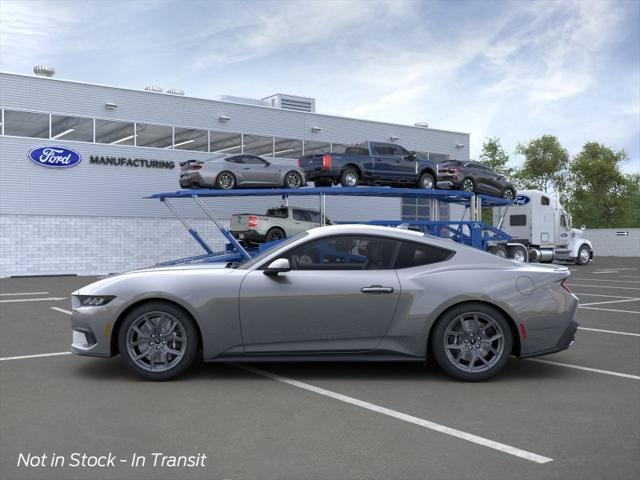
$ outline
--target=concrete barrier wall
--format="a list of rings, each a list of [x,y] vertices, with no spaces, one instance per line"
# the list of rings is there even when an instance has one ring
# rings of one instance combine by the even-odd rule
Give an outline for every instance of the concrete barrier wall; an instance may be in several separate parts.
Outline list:
[[[615,229],[587,229],[585,233],[584,237],[592,242],[595,256],[640,257],[640,228],[617,228]]]

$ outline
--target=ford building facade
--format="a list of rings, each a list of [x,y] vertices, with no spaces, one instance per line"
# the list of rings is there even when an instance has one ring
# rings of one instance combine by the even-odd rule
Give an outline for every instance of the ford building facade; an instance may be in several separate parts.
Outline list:
[[[187,97],[179,91],[164,92],[154,87],[139,91],[42,77],[0,73],[1,134],[0,139],[0,276],[58,274],[102,274],[151,265],[157,262],[204,253],[199,246],[160,202],[143,198],[153,193],[177,190],[181,160],[210,158],[212,153],[246,153],[294,160],[306,154],[344,151],[345,146],[367,140],[397,143],[408,149],[428,153],[436,159],[452,158],[465,160],[469,158],[469,134],[316,114],[314,99],[279,94],[260,100],[225,97],[215,100]],[[429,206],[412,200],[336,197],[327,199],[327,217],[339,221],[379,219],[427,219]],[[235,212],[262,212],[281,203],[280,197],[242,197],[231,199],[208,199],[207,204],[222,221]],[[187,202],[174,204],[212,245],[223,248],[223,237]],[[317,208],[318,199],[292,196],[290,204]],[[449,216],[445,206],[440,218]]]

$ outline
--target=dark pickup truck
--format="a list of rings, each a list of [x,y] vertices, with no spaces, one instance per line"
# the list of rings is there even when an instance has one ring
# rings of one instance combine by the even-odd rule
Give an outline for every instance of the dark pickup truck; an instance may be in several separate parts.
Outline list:
[[[398,145],[385,143],[370,142],[360,144],[347,147],[343,154],[329,153],[306,156],[298,161],[299,166],[305,173],[307,181],[313,181],[316,187],[329,186],[340,183],[344,187],[353,187],[359,184],[404,186],[428,189],[435,189],[438,171],[437,163],[407,150]]]

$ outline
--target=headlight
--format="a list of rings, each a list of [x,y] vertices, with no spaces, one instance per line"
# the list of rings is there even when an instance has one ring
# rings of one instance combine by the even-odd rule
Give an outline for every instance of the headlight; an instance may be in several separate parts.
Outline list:
[[[82,295],[78,295],[77,297],[82,307],[83,306],[100,306],[105,305],[115,298],[115,296],[102,296]]]

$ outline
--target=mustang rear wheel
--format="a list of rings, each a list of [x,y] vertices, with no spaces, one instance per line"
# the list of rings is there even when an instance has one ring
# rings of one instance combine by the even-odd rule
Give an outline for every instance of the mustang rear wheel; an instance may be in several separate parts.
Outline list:
[[[177,306],[162,302],[151,302],[133,309],[127,316],[119,331],[118,340],[120,354],[128,367],[136,373],[148,379],[155,380],[165,380],[181,374],[192,364],[196,357],[199,344],[197,331],[190,316]]]
[[[216,181],[216,187],[223,189],[232,189],[235,187],[236,181],[235,177],[232,173],[227,171],[223,171],[217,176]]]
[[[453,308],[444,314],[438,321],[432,333],[431,342],[432,350],[437,363],[447,374],[458,379],[468,381],[479,381],[484,380],[494,375],[504,368],[512,351],[513,341],[510,327],[507,321],[499,311],[487,305],[479,303],[468,303]]]

